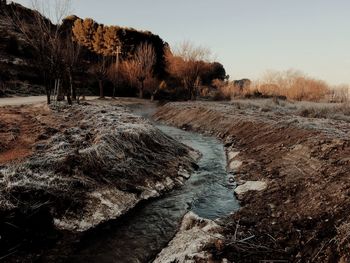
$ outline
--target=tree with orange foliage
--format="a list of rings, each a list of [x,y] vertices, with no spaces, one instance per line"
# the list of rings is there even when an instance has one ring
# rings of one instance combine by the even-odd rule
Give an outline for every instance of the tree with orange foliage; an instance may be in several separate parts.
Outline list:
[[[89,18],[83,20],[82,19],[78,19],[74,22],[74,26],[72,28],[73,36],[76,41],[90,50],[93,50],[93,40],[97,25],[95,21]]]

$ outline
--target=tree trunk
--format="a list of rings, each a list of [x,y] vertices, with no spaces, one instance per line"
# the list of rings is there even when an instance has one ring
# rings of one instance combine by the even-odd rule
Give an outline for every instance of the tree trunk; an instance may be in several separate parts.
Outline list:
[[[70,87],[71,88],[67,89],[66,90],[67,101],[69,105],[72,105],[72,98],[71,100],[72,92],[72,83],[71,79],[72,81],[71,76],[69,81],[70,83]]]
[[[188,90],[188,100],[192,100],[192,87],[189,87]]]
[[[73,84],[73,89],[72,87],[73,91],[72,94],[72,98],[73,100],[77,100],[76,88]]]
[[[151,96],[151,101],[154,101],[154,99],[157,93],[158,93],[158,89],[157,89],[155,90],[154,90]]]
[[[50,105],[51,103],[51,97],[52,85],[51,87],[52,83],[51,82],[47,80],[46,75],[44,75],[44,81],[45,91],[47,99],[47,104]]]
[[[72,105],[72,101],[71,97],[69,93],[67,93],[67,101],[69,105]]]
[[[73,79],[71,71],[69,74],[70,90],[71,101],[74,100],[76,100],[76,94],[75,89],[73,83]]]
[[[47,87],[45,88],[46,92],[47,100],[47,104],[50,105],[51,103],[51,98],[50,89]]]
[[[112,98],[115,98],[116,86],[116,84],[113,84]]]
[[[104,95],[103,82],[102,80],[99,80],[99,84],[100,98],[104,98]]]
[[[57,101],[64,101],[65,99],[64,93],[65,93],[63,89],[62,87],[61,89],[61,80],[59,79],[57,79]]]
[[[196,99],[196,95],[195,91],[192,91],[191,98],[192,101],[195,101]]]
[[[196,94],[197,96],[196,92],[196,88],[192,87],[190,91],[190,100],[192,101],[196,100]]]
[[[139,96],[140,99],[143,99],[144,83],[144,81],[141,81],[141,86]]]

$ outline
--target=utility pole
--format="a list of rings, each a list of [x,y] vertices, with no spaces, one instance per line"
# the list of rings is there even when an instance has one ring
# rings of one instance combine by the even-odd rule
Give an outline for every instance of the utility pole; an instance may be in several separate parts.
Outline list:
[[[119,56],[121,53],[121,47],[119,44],[116,48],[116,53],[115,51],[116,55],[116,88],[114,88],[113,93],[113,99],[115,96],[115,90],[119,88]]]

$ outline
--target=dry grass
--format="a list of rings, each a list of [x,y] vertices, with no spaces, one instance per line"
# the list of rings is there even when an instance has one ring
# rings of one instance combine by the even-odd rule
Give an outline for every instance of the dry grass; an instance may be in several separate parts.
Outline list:
[[[268,187],[265,191],[248,193],[241,198],[242,208],[223,223],[228,229],[223,231],[227,240],[220,256],[232,261],[247,262],[259,262],[259,260],[280,259],[295,259],[291,262],[303,260],[310,262],[333,262],[334,256],[348,254],[349,241],[348,236],[348,225],[338,229],[344,234],[338,239],[342,241],[344,251],[337,249],[333,242],[337,236],[334,229],[342,224],[340,218],[349,219],[349,199],[346,193],[349,183],[349,123],[324,119],[311,119],[295,115],[303,107],[314,107],[320,110],[325,107],[330,111],[338,111],[332,108],[338,105],[307,102],[292,102],[267,99],[258,100],[241,100],[233,102],[220,102],[170,103],[162,107],[156,114],[156,118],[181,128],[185,125],[193,130],[217,136],[223,140],[225,145],[239,151],[243,164],[236,172],[236,180],[266,180]],[[285,255],[276,253],[282,249]],[[240,225],[230,223],[240,221]],[[348,257],[341,262],[349,262]],[[345,108],[339,103],[340,110]],[[265,113],[262,109],[270,110]]]
[[[236,87],[231,83],[216,85],[214,85],[223,99],[235,98],[256,97],[256,98],[261,97],[277,97],[295,101],[309,101],[318,102],[322,101],[333,102],[344,102],[349,101],[350,91],[349,86],[345,85],[337,87],[332,87],[324,81],[309,77],[298,71],[289,70],[284,72],[269,72],[261,79],[252,83],[250,86],[243,89]]]
[[[51,222],[53,218],[67,222],[93,222],[84,228],[91,227],[114,216],[107,208],[105,214],[100,214],[98,220],[90,217],[95,216],[93,204],[96,200],[95,193],[108,188],[112,193],[117,192],[131,198],[131,200],[117,199],[117,203],[112,195],[102,197],[117,207],[125,207],[126,211],[134,206],[128,203],[135,204],[141,200],[157,196],[178,184],[178,172],[180,168],[190,172],[193,168],[193,161],[189,148],[162,133],[147,121],[130,113],[123,107],[95,105],[76,105],[66,108],[62,108],[56,114],[61,116],[61,120],[68,124],[70,119],[74,119],[74,123],[51,136],[37,148],[31,156],[17,163],[9,163],[0,167],[0,212],[1,218],[0,227],[7,222],[5,218],[9,215],[22,213],[26,216],[39,210],[46,209],[48,214],[47,220]],[[0,246],[9,239],[12,232],[8,234],[0,232],[2,238]],[[68,224],[66,229],[72,229]],[[18,219],[15,217],[8,222]],[[107,198],[113,197],[112,201]]]
[[[268,99],[236,99],[230,102],[230,104],[235,105],[237,109],[244,110],[248,110],[250,109],[262,112],[269,112],[276,113],[280,115],[294,115],[307,118],[312,118],[340,120],[346,122],[350,122],[350,102],[340,103],[310,102],[304,101],[298,102],[294,101],[282,100],[275,97]]]
[[[340,262],[349,262],[350,258],[350,252],[348,248],[350,241],[350,223],[348,222],[346,222],[341,225],[341,226],[337,228],[337,238],[338,250],[343,252],[343,261]]]
[[[264,94],[272,96],[284,96],[290,100],[305,101],[319,101],[325,98],[330,92],[330,86],[326,82],[309,77],[302,73],[298,71],[289,70],[284,72],[270,72],[266,73],[262,80],[255,84],[255,89]]]
[[[63,133],[59,132],[50,138],[43,149],[37,152],[25,162],[18,165],[12,165],[0,171],[1,190],[10,193],[16,188],[20,187],[23,191],[38,189],[56,196],[62,193],[85,192],[88,188],[93,188],[99,183],[112,184],[124,190],[133,191],[142,191],[144,186],[151,187],[151,182],[164,179],[164,174],[158,173],[166,167],[169,173],[176,174],[181,159],[185,158],[188,149],[165,135],[145,121],[126,112],[123,108],[117,107],[113,108],[107,106],[101,107],[87,106],[81,109],[77,105],[74,109],[64,110],[63,114],[72,114],[77,115],[83,111],[84,118],[78,122],[78,126],[66,129]]]

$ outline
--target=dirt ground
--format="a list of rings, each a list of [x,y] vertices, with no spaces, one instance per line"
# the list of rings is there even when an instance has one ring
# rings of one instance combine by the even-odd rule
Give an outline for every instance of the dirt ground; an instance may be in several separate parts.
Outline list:
[[[217,136],[224,142],[227,149],[233,149],[240,152],[237,158],[244,163],[235,173],[237,181],[257,180],[266,182],[268,186],[266,190],[261,192],[249,192],[241,197],[241,210],[223,221],[225,239],[222,245],[209,248],[218,259],[226,258],[231,262],[259,262],[259,260],[285,260],[283,262],[350,262],[350,123],[346,121],[320,118],[306,118],[290,111],[267,109],[257,106],[245,106],[238,103],[192,102],[190,103],[169,103],[158,110],[154,119],[179,127]]]
[[[0,165],[12,162],[18,162],[31,155],[35,149],[36,144],[46,141],[50,136],[64,130],[68,127],[73,127],[76,119],[66,118],[57,112],[50,110],[46,103],[46,96],[35,96],[33,97],[20,97],[0,99]],[[123,106],[133,103],[138,103],[138,100],[132,99],[127,99],[119,101],[113,101],[113,104]],[[96,97],[89,97],[88,100],[96,99]],[[100,104],[106,104],[107,100],[105,101],[101,101]]]
[[[43,104],[39,104],[35,106],[9,106],[0,108],[0,165],[11,162],[18,161],[28,156],[32,153],[36,143],[38,143],[42,140],[47,139],[42,136],[46,129],[59,129],[60,127],[61,120],[58,115],[56,116]]]
[[[43,258],[50,257],[51,249],[56,250],[55,246],[72,247],[84,233],[105,222],[120,217],[144,200],[155,198],[168,191],[183,184],[188,175],[196,167],[195,160],[199,156],[193,150],[160,132],[150,122],[131,113],[123,105],[139,103],[131,100],[120,101],[102,100],[70,106],[65,105],[57,109],[51,109],[44,104],[0,107],[0,261],[13,262],[31,262],[36,261],[49,262]],[[67,253],[66,249],[57,254]],[[54,258],[51,262],[57,262]]]
[[[217,259],[227,258],[231,262],[259,262],[259,260],[287,260],[282,262],[350,262],[350,124],[347,120],[302,117],[299,113],[280,107],[270,107],[272,102],[267,102],[268,107],[243,103],[192,102],[188,103],[170,103],[160,108],[154,118],[172,125],[216,136],[224,142],[227,149],[239,151],[238,159],[244,164],[235,172],[236,181],[261,180],[267,182],[268,188],[261,192],[249,192],[241,197],[242,209],[223,221],[225,239],[220,244],[208,248]],[[52,137],[75,125],[80,116],[70,116],[53,112],[43,104],[28,106],[9,106],[0,108],[0,166],[19,163],[33,155],[38,148]],[[132,99],[113,101],[114,105],[144,105],[143,101]],[[47,232],[55,236],[60,234]]]

